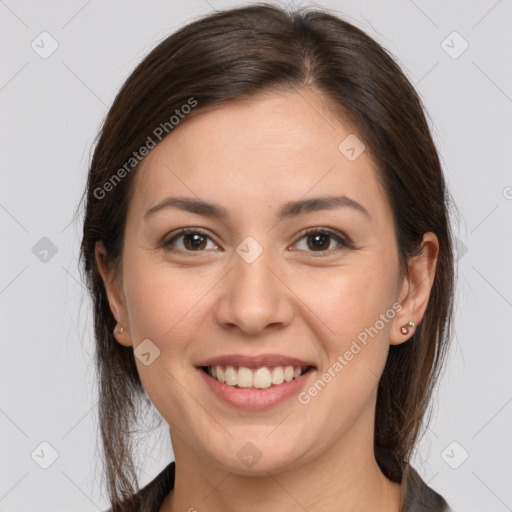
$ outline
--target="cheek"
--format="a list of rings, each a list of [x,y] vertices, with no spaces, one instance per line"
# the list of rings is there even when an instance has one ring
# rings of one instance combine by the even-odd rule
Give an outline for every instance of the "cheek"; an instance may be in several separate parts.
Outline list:
[[[211,307],[206,299],[213,284],[208,279],[197,277],[191,272],[171,268],[167,265],[139,261],[137,265],[131,265],[124,282],[124,287],[130,324],[130,329],[134,350],[143,340],[148,339],[158,347],[159,354],[150,365],[146,365],[136,357],[135,359],[140,379],[151,401],[169,423],[175,427],[174,418],[191,418],[195,410],[194,403],[190,401],[190,394],[194,395],[198,392],[194,387],[194,381],[187,382],[186,389],[179,380],[186,381],[186,372],[195,371],[190,366],[193,341],[204,322],[204,316]]]
[[[323,364],[322,373],[329,372],[337,377],[333,379],[333,386],[329,385],[330,392],[324,394],[320,402],[325,400],[327,408],[329,403],[343,404],[348,400],[367,400],[372,394],[385,365],[389,349],[389,337],[396,311],[395,271],[392,262],[369,255],[365,259],[364,264],[337,268],[321,274],[317,272],[314,279],[302,279],[302,289],[296,292],[301,297],[308,297],[307,306],[319,316],[315,321],[318,328],[315,333],[321,344],[327,360]]]
[[[323,389],[322,385],[314,385],[315,389],[306,390],[306,400],[315,397],[312,401],[317,411],[328,411],[339,410],[339,421],[332,424],[333,429],[344,428],[348,419],[353,420],[360,410],[372,401],[376,392],[379,379],[385,365],[389,349],[389,334],[396,314],[395,277],[392,262],[379,261],[377,257],[372,262],[369,257],[364,265],[351,267],[338,268],[321,276],[317,272],[315,280],[302,279],[303,287],[297,295],[308,297],[307,306],[318,313],[316,334],[327,357],[317,378],[328,382],[323,391],[317,393],[316,389]]]
[[[140,258],[136,265],[130,265],[130,272],[126,274],[124,287],[131,329],[134,345],[146,338],[150,339],[161,348],[174,351],[179,350],[190,338],[198,327],[199,318],[204,312],[204,308],[208,301],[208,293],[212,286],[212,271],[208,275],[201,272],[198,268],[178,269],[162,262],[156,263]]]
[[[353,337],[360,331],[374,324],[380,316],[392,308],[396,294],[393,271],[384,272],[380,265],[367,265],[357,267],[333,269],[323,274],[317,272],[311,280],[302,278],[304,288],[299,292],[301,297],[307,297],[307,303],[332,330],[337,337]]]

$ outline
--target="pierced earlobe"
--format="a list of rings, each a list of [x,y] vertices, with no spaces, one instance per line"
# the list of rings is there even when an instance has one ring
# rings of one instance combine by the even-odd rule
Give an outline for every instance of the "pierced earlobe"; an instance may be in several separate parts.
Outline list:
[[[401,333],[405,335],[409,333],[409,329],[415,326],[414,322],[410,321],[409,322],[401,327]]]
[[[119,324],[116,324],[115,328],[113,329],[113,333],[114,337],[117,341],[119,343],[124,346],[131,346],[132,344],[131,336],[129,330],[128,330],[123,327],[119,326]]]

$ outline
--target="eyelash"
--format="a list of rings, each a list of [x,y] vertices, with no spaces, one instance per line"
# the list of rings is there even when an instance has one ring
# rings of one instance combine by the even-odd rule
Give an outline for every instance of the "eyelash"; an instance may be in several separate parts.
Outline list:
[[[328,228],[320,228],[309,228],[304,232],[302,234],[296,243],[305,238],[311,235],[318,234],[326,235],[335,240],[342,246],[338,248],[319,251],[308,251],[313,257],[318,256],[322,256],[328,253],[332,253],[349,248],[353,248],[352,244],[348,239],[348,238],[333,230]],[[184,253],[188,255],[205,251],[204,250],[192,251],[172,248],[172,243],[177,239],[188,234],[199,234],[209,239],[217,245],[215,241],[211,238],[209,234],[202,230],[197,228],[183,228],[176,233],[170,238],[164,239],[161,244],[161,247],[168,251]]]

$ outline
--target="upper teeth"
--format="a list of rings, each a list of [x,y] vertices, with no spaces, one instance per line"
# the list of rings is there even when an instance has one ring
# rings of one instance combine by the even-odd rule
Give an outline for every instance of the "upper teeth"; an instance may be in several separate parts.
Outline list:
[[[288,382],[299,377],[306,368],[289,366],[279,366],[270,368],[264,367],[253,370],[245,367],[236,367],[227,365],[227,367],[217,366],[212,366],[208,367],[208,373],[214,378],[223,383],[233,386],[237,386],[246,388],[253,387],[263,389],[270,387],[272,384],[277,385],[282,384],[284,381]]]

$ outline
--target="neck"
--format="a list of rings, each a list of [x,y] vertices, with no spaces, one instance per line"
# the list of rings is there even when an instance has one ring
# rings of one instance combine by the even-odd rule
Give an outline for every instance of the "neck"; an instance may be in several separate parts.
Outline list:
[[[401,504],[401,485],[388,480],[381,471],[375,459],[373,449],[373,428],[365,427],[374,423],[362,418],[346,435],[335,444],[326,446],[324,451],[304,462],[305,456],[278,471],[265,471],[263,475],[249,476],[227,471],[199,454],[174,431],[172,435],[172,443],[176,460],[176,471],[175,486],[162,505],[159,512],[174,512],[206,509],[210,512],[232,512],[249,509],[255,512],[274,510],[281,512],[319,512],[331,509],[343,512],[368,512],[378,510],[382,512],[399,512]]]

